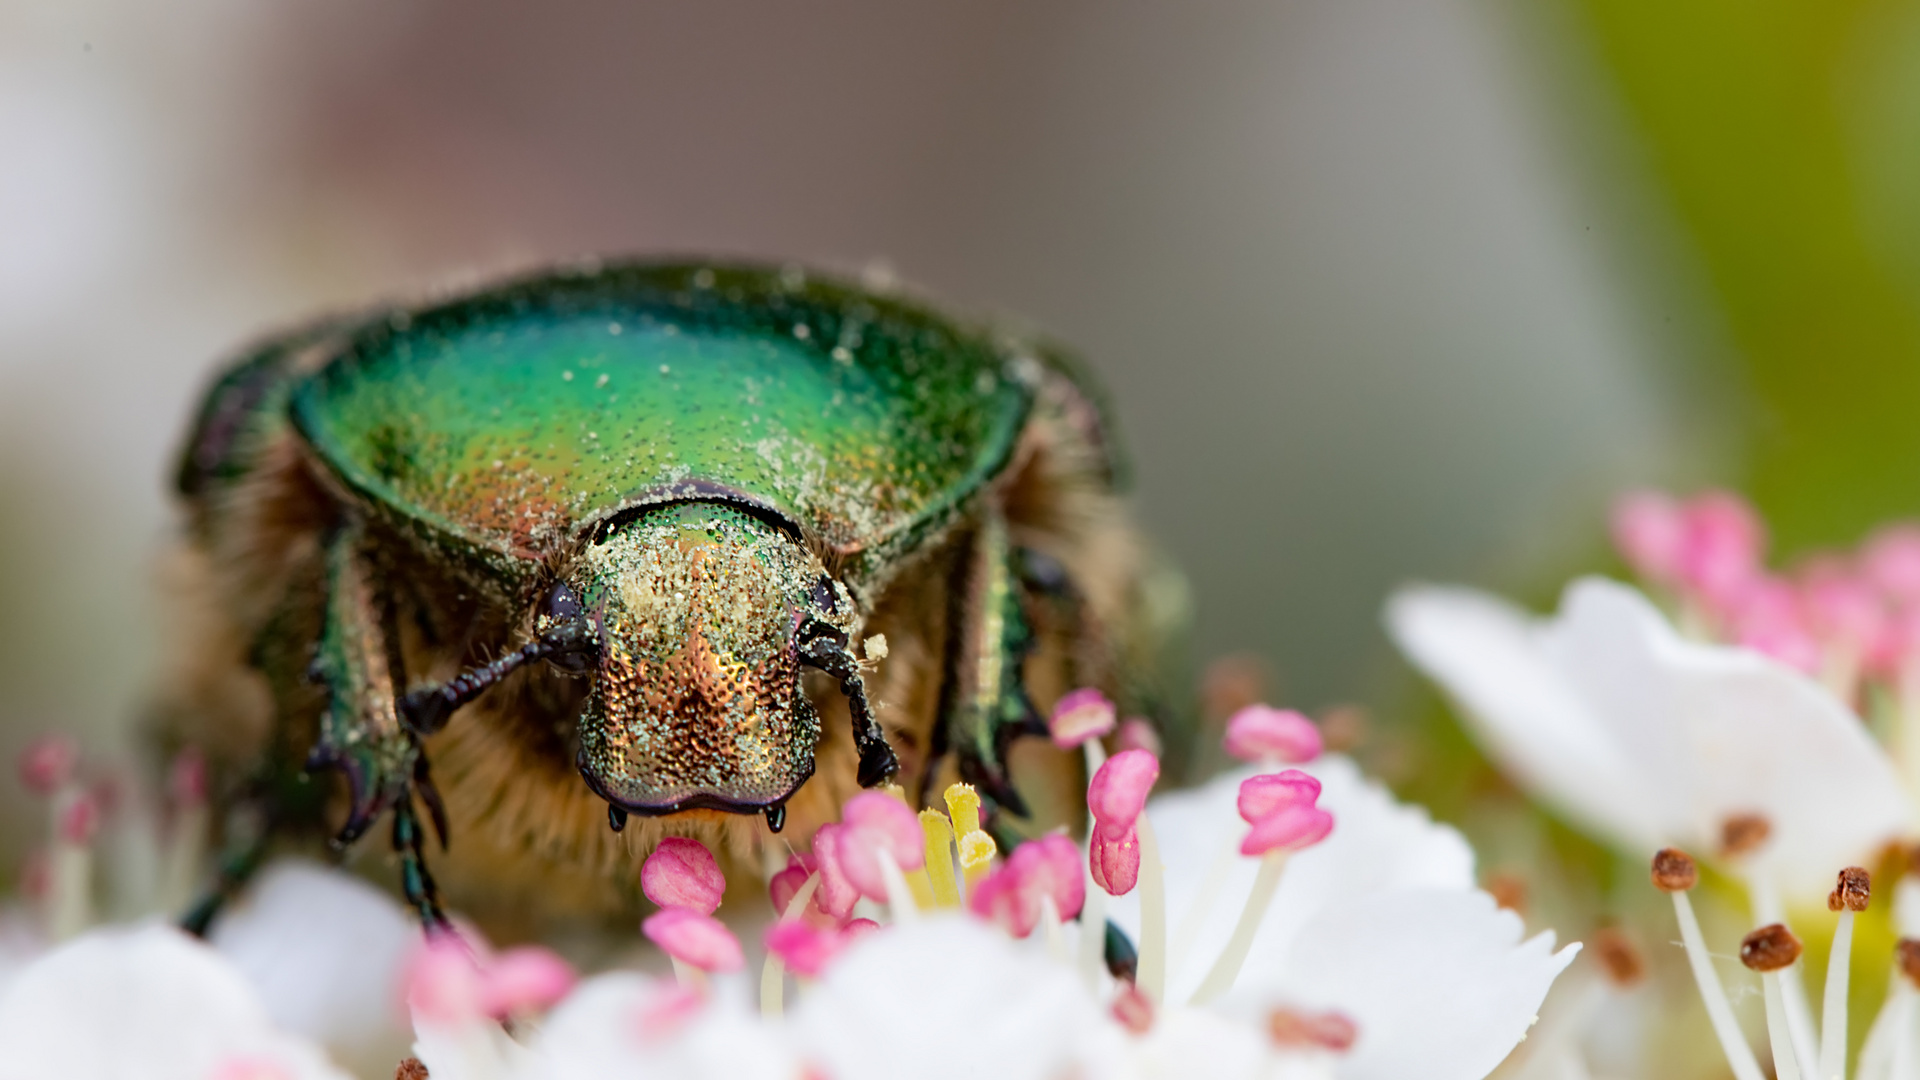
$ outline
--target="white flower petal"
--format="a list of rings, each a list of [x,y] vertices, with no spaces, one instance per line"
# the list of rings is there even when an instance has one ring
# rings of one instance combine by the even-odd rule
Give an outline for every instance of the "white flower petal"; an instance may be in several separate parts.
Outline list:
[[[1550,931],[1522,943],[1523,923],[1514,913],[1497,909],[1492,898],[1481,892],[1407,890],[1362,897],[1350,904],[1330,905],[1302,932],[1286,970],[1246,973],[1222,1010],[1253,1017],[1276,1005],[1335,1010],[1355,1021],[1360,1038],[1336,1070],[1343,1080],[1393,1080],[1414,1075],[1427,1080],[1479,1080],[1499,1064],[1528,1031],[1551,984],[1579,951],[1577,942],[1555,952]]]
[[[1229,1019],[1212,1010],[1174,1007],[1161,1010],[1150,1029],[1134,1046],[1135,1065],[1142,1080],[1177,1080],[1190,1077],[1204,1077],[1210,1080],[1274,1080],[1275,1056],[1270,1040],[1256,1026]]]
[[[1365,778],[1350,759],[1331,755],[1301,767],[1323,783],[1319,804],[1335,816],[1335,828],[1326,840],[1292,857],[1250,952],[1247,967],[1282,968],[1289,963],[1288,953],[1302,926],[1328,906],[1379,891],[1413,888],[1471,889],[1474,885],[1473,852],[1456,829],[1432,822],[1423,808],[1398,803],[1381,785]],[[1248,766],[1218,777],[1199,788],[1176,792],[1152,801],[1147,809],[1160,842],[1165,869],[1170,935],[1177,933],[1222,851],[1234,851],[1247,828],[1235,809],[1240,782],[1264,770]],[[1258,870],[1258,860],[1236,856],[1181,966],[1170,973],[1169,1001],[1187,1001],[1227,942]],[[1110,917],[1138,937],[1138,889],[1111,901]]]
[[[681,1027],[649,1034],[642,1022],[650,1004],[677,991],[672,983],[631,972],[599,976],[581,984],[544,1023],[531,1058],[517,1075],[528,1080],[575,1080],[582,1077],[627,1077],[636,1080],[790,1080],[800,1072],[799,1063],[778,1026],[763,1024],[735,995],[720,989]]]
[[[214,923],[210,943],[253,982],[272,1019],[283,1029],[324,1044],[343,1065],[371,1075],[404,1057],[412,1040],[400,994],[399,979],[407,953],[421,938],[418,922],[381,889],[354,876],[307,861],[289,859],[267,867],[247,893]]]
[[[1459,703],[1468,726],[1509,776],[1585,829],[1629,850],[1658,848],[1672,815],[1662,811],[1660,792],[1647,787],[1647,779],[1625,755],[1602,717],[1559,670],[1542,628],[1520,610],[1489,594],[1465,588],[1419,586],[1401,589],[1389,601],[1385,618],[1391,637],[1412,663],[1448,690]]]
[[[1534,624],[1494,599],[1458,590],[1409,590],[1394,598],[1388,622],[1411,657],[1459,698],[1491,751],[1529,790],[1637,855],[1671,842],[1708,854],[1717,846],[1721,824],[1734,814],[1763,813],[1774,827],[1766,857],[1781,887],[1798,898],[1825,894],[1837,868],[1860,860],[1907,828],[1913,812],[1889,759],[1855,716],[1814,681],[1751,650],[1686,642],[1644,596],[1615,582],[1590,577],[1569,585],[1557,618]]]
[[[864,937],[833,965],[794,1012],[794,1030],[805,1056],[837,1080],[895,1080],[904,1074],[931,1080],[989,1077],[998,1080],[1045,1080],[1077,1067],[1089,1075],[1107,1075],[1092,1063],[1109,1059],[1122,1035],[1067,966],[1020,947],[1002,934],[965,916],[934,916]]]
[[[278,1031],[246,978],[207,946],[170,927],[93,931],[52,952],[22,971],[0,998],[0,1080],[124,1080],[202,1080],[241,1061],[274,1066],[289,1080],[347,1080],[313,1044]]]

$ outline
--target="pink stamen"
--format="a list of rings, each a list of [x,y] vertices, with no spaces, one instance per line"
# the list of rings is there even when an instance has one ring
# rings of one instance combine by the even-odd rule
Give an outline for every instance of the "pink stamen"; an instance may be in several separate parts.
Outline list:
[[[866,918],[856,918],[849,921],[842,929],[843,936],[850,942],[864,936],[869,933],[880,930],[881,926],[876,921]]]
[[[685,907],[709,916],[720,906],[726,887],[725,879],[708,849],[698,841],[680,837],[670,837],[663,840],[642,866],[642,890],[647,898],[662,908]]]
[[[1071,691],[1058,700],[1049,721],[1049,731],[1054,744],[1062,750],[1077,748],[1091,739],[1103,737],[1116,728],[1116,705],[1097,689],[1088,687]]]
[[[860,899],[860,891],[847,876],[844,870],[842,854],[846,842],[845,827],[838,824],[827,824],[816,831],[812,841],[813,858],[817,861],[820,882],[812,903],[836,922],[848,918],[854,905]]]
[[[1130,828],[1116,836],[1105,833],[1096,828],[1089,841],[1089,869],[1095,884],[1110,895],[1119,896],[1130,892],[1137,884],[1141,863],[1140,843],[1137,828]]]
[[[840,930],[810,926],[798,920],[777,922],[766,930],[763,940],[766,948],[788,968],[804,977],[817,978],[825,969],[853,940],[853,935]]]
[[[483,982],[478,964],[468,945],[453,933],[437,933],[429,936],[410,958],[403,979],[406,1001],[415,1015],[429,1022],[451,1026],[472,1023],[486,1015]]]
[[[642,933],[677,961],[706,972],[719,973],[736,971],[744,966],[744,956],[737,938],[716,918],[692,909],[675,907],[657,912],[642,922]]]
[[[209,1080],[291,1080],[291,1073],[278,1062],[267,1058],[249,1055],[225,1059],[218,1063],[209,1075]]]
[[[841,873],[864,897],[883,902],[889,898],[880,856],[884,853],[902,872],[918,869],[925,865],[925,845],[917,814],[892,795],[878,791],[868,791],[854,797],[844,807],[839,835],[832,849]]]
[[[569,964],[552,951],[539,947],[518,947],[501,954],[481,971],[480,1006],[487,1015],[496,1019],[544,1011],[565,997],[577,982],[577,976]]]
[[[1113,896],[1124,895],[1136,886],[1141,863],[1141,853],[1136,824],[1159,772],[1159,763],[1153,755],[1142,749],[1118,752],[1099,769],[1089,787],[1088,806],[1095,823],[1089,837],[1089,869],[1096,885]]]
[[[1765,527],[1747,501],[1729,492],[1709,492],[1692,499],[1684,508],[1685,534],[1679,568],[1681,580],[1716,610],[1723,609],[1760,570],[1765,544]]]
[[[685,1028],[702,1010],[706,1003],[706,994],[697,987],[669,984],[660,987],[638,1006],[635,1016],[635,1032],[644,1043],[655,1043],[672,1037]]]
[[[1123,983],[1111,1006],[1111,1012],[1116,1021],[1130,1033],[1137,1036],[1146,1034],[1152,1028],[1155,1012],[1153,1001],[1132,983]]]
[[[1808,622],[1817,636],[1844,644],[1855,650],[1864,650],[1880,639],[1886,625],[1887,615],[1878,597],[1867,585],[1842,572],[1812,575],[1803,585],[1802,600]]]
[[[1860,558],[1861,569],[1868,582],[1895,600],[1906,602],[1920,601],[1920,524],[1901,523],[1882,528],[1870,536],[1864,545]]]
[[[175,807],[181,809],[189,809],[206,805],[208,789],[207,770],[205,758],[197,748],[189,747],[175,756],[169,769],[168,788]]]
[[[1122,722],[1115,737],[1115,748],[1117,752],[1139,749],[1158,757],[1163,754],[1163,742],[1157,730],[1151,722],[1143,718],[1133,717]]]
[[[1679,581],[1686,530],[1684,516],[1680,507],[1671,497],[1658,492],[1636,491],[1621,496],[1612,507],[1610,526],[1615,547],[1634,572],[1647,581],[1662,585],[1673,585]]]
[[[1244,856],[1260,856],[1279,849],[1298,850],[1319,842],[1329,834],[1334,824],[1333,816],[1315,805],[1321,789],[1318,780],[1296,770],[1288,770],[1279,774],[1252,777],[1242,783],[1237,803],[1240,814],[1253,827],[1239,848]]]
[[[59,733],[51,733],[35,739],[21,754],[18,764],[21,780],[31,792],[48,797],[72,780],[79,758],[78,744],[70,737]]]
[[[1043,897],[1051,900],[1061,919],[1070,919],[1079,914],[1086,900],[1084,879],[1080,871],[1078,847],[1068,838],[1058,833],[1022,843],[1005,862],[975,888],[968,897],[970,910],[1004,927],[1013,937],[1026,938],[1041,919]]]
[[[1115,754],[1102,765],[1089,785],[1088,798],[1089,809],[1099,825],[1114,830],[1130,829],[1144,808],[1147,798],[1159,774],[1159,763],[1153,755],[1143,750],[1129,750]]]
[[[1242,761],[1276,761],[1295,764],[1311,761],[1323,752],[1321,733],[1311,720],[1296,711],[1277,709],[1264,704],[1254,704],[1241,709],[1229,719],[1224,739],[1224,747],[1230,755]]]
[[[57,835],[61,842],[73,846],[85,846],[91,842],[98,828],[100,817],[99,804],[92,795],[83,793],[72,798],[60,812],[57,824]]]

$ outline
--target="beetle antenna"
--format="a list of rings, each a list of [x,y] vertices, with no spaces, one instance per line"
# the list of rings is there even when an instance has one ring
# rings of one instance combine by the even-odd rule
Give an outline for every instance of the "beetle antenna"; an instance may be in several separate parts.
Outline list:
[[[590,638],[579,625],[568,623],[555,628],[518,649],[487,664],[466,670],[444,683],[412,691],[397,701],[397,707],[404,724],[418,735],[429,735],[441,729],[455,710],[476,698],[517,669],[532,661],[561,654],[581,652]]]
[[[801,650],[804,661],[839,680],[842,693],[848,698],[856,747],[859,751],[858,782],[864,788],[876,787],[898,772],[898,759],[873,715],[860,673],[858,660],[849,651],[845,637],[837,633],[821,633],[802,643]]]

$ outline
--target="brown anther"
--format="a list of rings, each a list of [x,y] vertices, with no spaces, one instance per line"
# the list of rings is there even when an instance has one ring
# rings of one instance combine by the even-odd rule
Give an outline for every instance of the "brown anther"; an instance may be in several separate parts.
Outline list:
[[[1771,826],[1768,819],[1758,814],[1739,814],[1728,817],[1722,824],[1720,854],[1726,858],[1737,858],[1758,850],[1771,836]]]
[[[425,1065],[416,1057],[409,1057],[402,1060],[396,1069],[395,1080],[428,1080],[429,1072]]]
[[[1610,981],[1617,987],[1625,988],[1638,984],[1646,977],[1646,963],[1644,955],[1631,937],[1618,927],[1607,926],[1597,929],[1586,943],[1591,947],[1594,958],[1602,967]]]
[[[1352,704],[1333,706],[1320,715],[1318,722],[1325,750],[1331,753],[1345,753],[1354,750],[1365,742],[1371,725],[1367,710],[1363,706]]]
[[[1920,940],[1912,938],[1902,938],[1897,942],[1895,952],[1897,968],[1915,987],[1920,987]]]
[[[1151,1029],[1154,1020],[1155,1012],[1152,1000],[1130,983],[1123,983],[1111,1006],[1111,1014],[1120,1025],[1134,1035],[1144,1035]]]
[[[1293,1049],[1312,1049],[1340,1052],[1348,1051],[1357,1039],[1357,1027],[1351,1019],[1337,1012],[1307,1013],[1285,1008],[1276,1008],[1268,1016],[1268,1035],[1277,1046]]]
[[[1740,952],[1741,962],[1750,969],[1764,973],[1779,970],[1789,966],[1798,959],[1802,951],[1802,943],[1782,924],[1776,923],[1764,926],[1748,934],[1742,941]]]
[[[1688,891],[1694,887],[1698,879],[1697,867],[1692,857],[1676,848],[1665,848],[1655,854],[1652,863],[1652,880],[1656,887],[1669,893]]]
[[[1525,879],[1516,874],[1505,872],[1489,874],[1483,887],[1495,900],[1498,907],[1525,916],[1528,896],[1528,886]]]
[[[1837,912],[1844,909],[1859,913],[1867,910],[1870,900],[1870,873],[1865,869],[1857,866],[1844,869],[1839,873],[1836,888],[1829,894],[1828,905],[1830,911]]]

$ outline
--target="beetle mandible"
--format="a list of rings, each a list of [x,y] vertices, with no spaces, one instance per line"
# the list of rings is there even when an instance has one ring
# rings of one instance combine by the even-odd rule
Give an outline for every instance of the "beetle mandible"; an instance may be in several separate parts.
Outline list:
[[[1074,685],[1099,685],[1136,710],[1152,707],[1153,567],[1119,491],[1110,422],[1088,377],[1056,347],[964,324],[897,294],[782,266],[588,261],[430,301],[325,319],[257,345],[223,373],[204,399],[176,477],[188,524],[178,561],[181,657],[159,701],[162,742],[202,746],[224,779],[229,807],[259,811],[193,923],[203,923],[270,846],[325,827],[342,848],[388,817],[403,890],[424,921],[443,920],[441,892],[477,917],[524,925],[527,910],[617,910],[631,902],[640,859],[662,834],[694,834],[741,861],[808,836],[860,788],[894,780],[914,802],[959,777],[977,785],[1013,833],[1064,819],[1082,782],[1074,758],[1021,735],[1045,732],[1037,712]],[[427,870],[428,823],[448,850]],[[317,769],[345,776],[337,788],[307,779]]]

